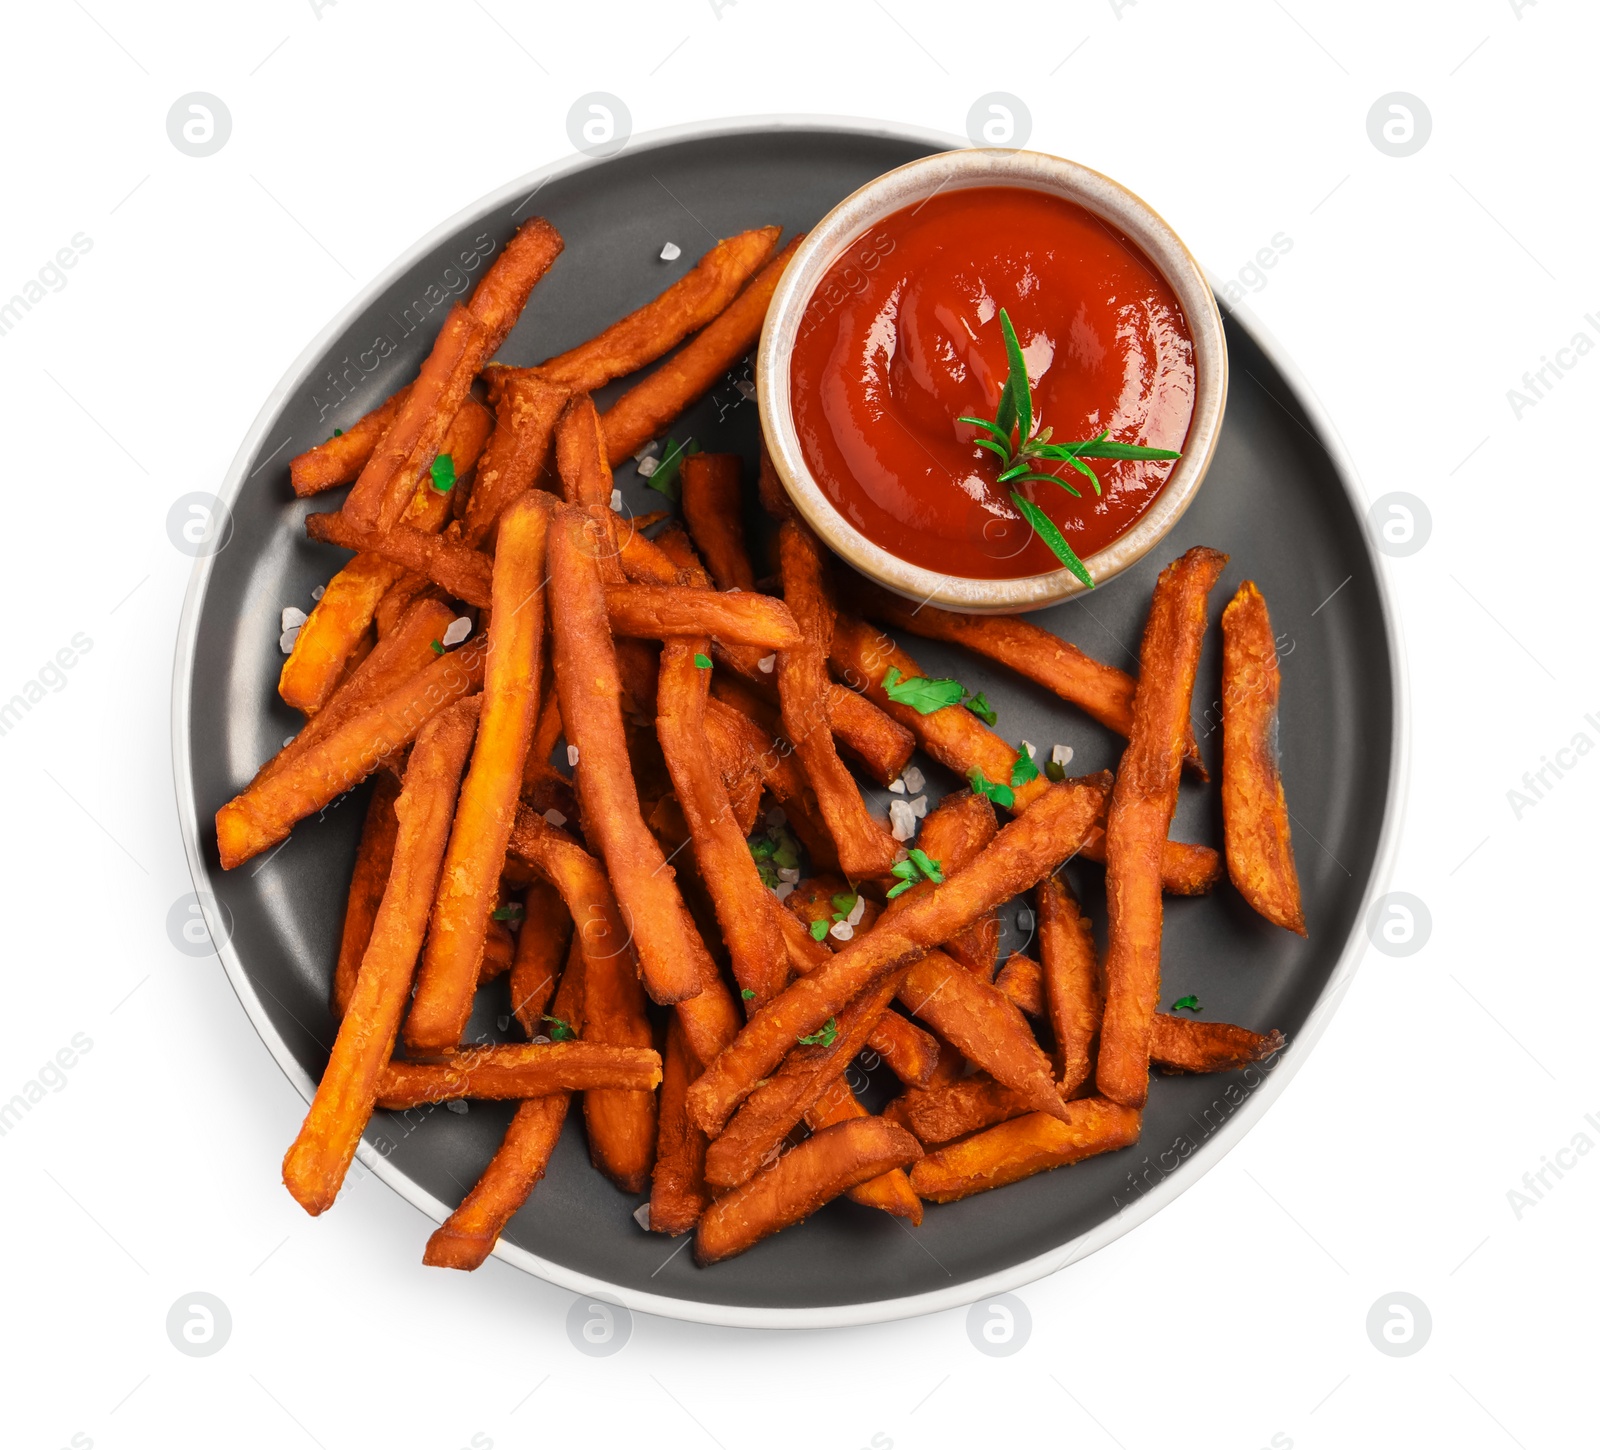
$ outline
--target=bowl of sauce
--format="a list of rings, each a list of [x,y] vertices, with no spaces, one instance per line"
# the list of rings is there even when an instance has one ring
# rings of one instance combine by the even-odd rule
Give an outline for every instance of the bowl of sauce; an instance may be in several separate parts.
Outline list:
[[[906,597],[968,612],[1016,612],[1059,602],[1089,588],[1047,539],[1052,528],[1098,587],[1144,556],[1177,522],[1205,478],[1227,398],[1227,356],[1220,315],[1204,274],[1176,234],[1146,203],[1106,177],[1066,160],[1038,153],[979,149],[943,153],[910,163],[870,182],[829,213],[798,248],[773,297],[758,352],[757,383],[763,430],[775,470],[801,516],[852,567]],[[1004,390],[1025,368],[1028,409],[1005,412]],[[1060,457],[1061,446],[1087,443],[1077,463]],[[1161,458],[1114,456],[1144,449],[1179,455]]]

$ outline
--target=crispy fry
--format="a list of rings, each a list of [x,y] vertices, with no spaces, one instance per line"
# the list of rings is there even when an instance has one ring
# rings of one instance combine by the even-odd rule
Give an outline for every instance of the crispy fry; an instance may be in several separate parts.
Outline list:
[[[986,981],[993,980],[998,959],[1000,924],[998,912],[992,911],[944,945],[946,953],[966,970]]]
[[[756,345],[773,292],[801,237],[797,236],[764,266],[737,297],[687,345],[615,402],[602,418],[612,467],[616,466],[662,432],[684,410],[717,383],[730,367]]]
[[[912,1132],[925,1147],[937,1146],[1028,1113],[1030,1109],[1023,1096],[983,1072],[925,1091],[910,1091],[895,1100],[893,1119]]]
[[[469,1270],[477,1268],[491,1252],[500,1233],[541,1178],[561,1133],[570,1101],[569,1092],[521,1101],[499,1149],[472,1190],[429,1240],[423,1259],[426,1264]],[[583,958],[574,942],[551,1011],[576,1031],[582,1028]]]
[[[1254,583],[1246,580],[1222,614],[1223,652],[1222,696],[1223,758],[1221,795],[1227,864],[1230,877],[1247,902],[1265,919],[1305,937],[1306,930],[1278,756],[1278,708],[1280,677],[1273,631],[1264,599]]]
[[[381,599],[374,615],[374,623],[380,643],[393,632],[418,599],[424,596],[438,598],[442,592],[425,576],[408,572],[399,579]]]
[[[438,449],[438,456],[451,458],[456,482],[444,492],[435,486],[430,466],[419,472],[409,501],[399,519],[400,523],[429,534],[443,530],[455,515],[464,494],[471,493],[477,462],[493,427],[492,414],[469,394],[452,420]]]
[[[293,648],[280,673],[279,693],[284,702],[314,716],[340,682],[350,653],[371,622],[379,600],[404,572],[403,566],[374,554],[364,553],[349,561],[331,580],[300,629]]]
[[[481,1265],[492,1251],[502,1230],[543,1176],[564,1124],[571,1095],[560,1093],[521,1101],[501,1144],[480,1179],[459,1206],[429,1238],[422,1261],[427,1265],[471,1271]]]
[[[518,803],[527,752],[537,713],[545,629],[544,576],[550,513],[533,495],[512,504],[503,517],[493,571],[493,603],[488,632],[488,657],[478,740],[462,791],[405,1035],[408,1048],[418,1056],[449,1051],[458,1043],[470,1013],[489,915],[495,906],[499,878]]]
[[[1098,980],[1099,964],[1091,928],[1067,885],[1057,876],[1043,878],[1037,887],[1039,941],[1045,998],[1055,1045],[1055,1067],[1062,1096],[1069,1096],[1091,1073],[1090,1045],[1100,1026],[1102,1003]]]
[[[896,1217],[907,1218],[915,1227],[922,1222],[922,1206],[903,1169],[897,1168],[849,1189],[846,1196],[864,1206],[878,1208]],[[806,1113],[806,1124],[814,1133],[839,1122],[871,1116],[861,1104],[843,1078],[835,1079],[818,1103]]]
[[[411,388],[408,383],[349,427],[290,460],[290,483],[296,496],[304,497],[356,480]]]
[[[1157,1012],[1154,1016],[1151,1037],[1151,1061],[1168,1072],[1204,1073],[1230,1070],[1263,1060],[1282,1050],[1286,1042],[1278,1030],[1260,1034],[1226,1023],[1198,1021]]]
[[[1075,851],[1105,796],[1105,784],[1093,779],[1055,785],[1003,830],[976,861],[850,943],[827,964],[798,979],[754,1015],[734,1041],[690,1089],[690,1110],[706,1132],[720,1132],[732,1111],[782,1059],[798,1037],[814,1033],[876,979],[958,932],[986,911],[1029,887]]]
[[[283,768],[342,723],[362,711],[417,674],[438,657],[431,643],[441,638],[456,613],[436,597],[418,600],[393,632],[383,638],[329,698],[325,705],[280,752],[263,766],[252,785]]]
[[[492,536],[499,515],[511,501],[536,484],[548,458],[558,417],[568,398],[567,391],[534,377],[509,381],[498,396],[495,412],[496,426],[478,470],[463,521],[462,539],[470,547],[477,548]]]
[[[418,472],[429,466],[486,353],[488,332],[465,305],[453,305],[417,378],[359,475],[342,507],[349,523],[367,529],[384,529],[396,523],[410,501]]]
[[[740,460],[737,454],[699,453],[682,460],[682,507],[688,530],[718,589],[754,592],[756,581],[744,540]]]
[[[515,939],[507,926],[491,919],[486,925],[475,986],[481,986],[509,972],[513,964],[515,949]]]
[[[563,241],[556,229],[543,218],[535,217],[523,224],[508,242],[476,286],[468,304],[470,310],[487,331],[487,339],[480,366],[494,355],[514,326],[533,288],[563,250]]]
[[[395,807],[399,824],[392,868],[352,996],[306,1119],[283,1162],[284,1182],[295,1199],[313,1216],[326,1210],[336,1197],[375,1102],[380,1073],[390,1053],[405,1002],[443,855],[457,790],[476,727],[477,701],[469,698],[454,705],[422,729],[406,769],[406,781]]]
[[[296,822],[317,811],[370,774],[397,751],[411,742],[430,719],[481,684],[485,652],[480,642],[472,642],[459,651],[445,655],[371,705],[350,716],[282,768],[251,784],[245,791],[219,809],[215,819],[221,865],[229,870],[287,837]]]
[[[1121,761],[1107,818],[1107,895],[1109,930],[1105,968],[1107,988],[1096,1073],[1097,1089],[1111,1100],[1132,1108],[1142,1107],[1147,1095],[1150,1028],[1159,991],[1162,917],[1160,853],[1175,811],[1185,733],[1206,618],[1206,597],[1227,562],[1227,555],[1198,546],[1167,567],[1158,579],[1141,646],[1140,678],[1129,745]]]
[[[803,637],[780,655],[777,671],[785,732],[799,755],[834,843],[842,870],[852,880],[888,874],[899,848],[888,831],[868,814],[857,785],[837,754],[828,718],[826,658],[833,626],[833,611],[823,572],[821,546],[807,527],[797,520],[786,520],[780,530],[780,550],[785,596]]]
[[[1026,1015],[1033,1018],[1045,1017],[1046,1009],[1043,969],[1039,962],[1021,952],[1014,952],[1007,960],[996,979],[995,986]]]
[[[649,1230],[674,1236],[693,1229],[709,1200],[703,1173],[707,1138],[686,1114],[685,1096],[691,1076],[698,1068],[684,1040],[682,1023],[674,1018],[668,1028],[660,1096],[656,1158],[652,1172],[649,1211]]]
[[[737,1035],[744,1017],[721,973],[711,956],[688,909],[683,907],[685,931],[694,954],[702,989],[696,996],[681,1001],[674,1005],[674,1016],[683,1027],[686,1044],[696,1061],[696,1073],[706,1063],[712,1061]]]
[[[1017,616],[959,614],[926,604],[918,606],[851,572],[839,571],[852,608],[873,622],[924,638],[959,644],[1039,684],[1125,738],[1130,730],[1136,680],[1117,668],[1101,663],[1048,631]],[[1185,763],[1203,780],[1207,775],[1190,727],[1185,746]]]
[[[962,705],[944,707],[926,716],[888,699],[881,682],[892,666],[906,679],[922,677],[925,672],[887,636],[843,612],[837,616],[830,651],[832,665],[845,682],[910,730],[924,750],[946,767],[969,779],[974,768],[981,769],[988,781],[1008,785],[1018,752]],[[1172,894],[1203,895],[1221,877],[1222,863],[1218,854],[1209,847],[1169,841],[1162,849],[1162,888]],[[1016,807],[1023,808],[1050,784],[1042,774],[1015,789]],[[1103,829],[1094,831],[1079,853],[1087,860],[1104,861]]]
[[[1039,1112],[1018,1117],[926,1156],[911,1172],[912,1185],[921,1197],[944,1204],[1014,1182],[1038,1172],[1077,1162],[1096,1154],[1125,1147],[1138,1139],[1141,1112],[1101,1098],[1082,1098],[1066,1104],[1068,1115],[1065,1122]]]
[[[706,744],[719,770],[740,835],[747,838],[755,828],[764,782],[761,762],[746,733],[736,720],[729,718],[735,714],[719,701],[707,698],[704,702],[703,726]]]
[[[551,756],[563,732],[558,699],[553,688],[553,674],[547,664],[545,680],[541,688],[541,707],[525,761],[522,791],[525,799],[538,788],[540,782],[557,773],[551,763]]]
[[[553,995],[562,962],[566,959],[573,934],[573,920],[558,891],[549,881],[534,880],[523,895],[523,909],[510,980],[512,1014],[530,1037],[544,1033],[541,1020]]]
[[[904,1169],[921,1158],[921,1149],[908,1132],[880,1118],[869,1117],[839,1122],[820,1131],[744,1185],[714,1202],[701,1217],[695,1244],[696,1261],[705,1265],[739,1254],[767,1236],[800,1221],[837,1195],[893,1169]]]
[[[709,672],[694,663],[707,642],[690,637],[668,641],[661,656],[657,727],[660,742],[694,845],[695,857],[713,903],[737,983],[758,1006],[784,987],[788,974],[788,960],[777,921],[778,901],[763,883],[714,761],[708,752],[704,718]]]
[[[680,586],[620,584],[606,586],[605,599],[607,614],[614,634],[638,638],[665,639],[680,636],[706,635],[767,650],[787,650],[799,643],[800,633],[787,607],[779,600],[752,593],[726,593]]]
[[[609,509],[613,485],[611,470],[606,460],[605,439],[599,415],[588,393],[581,391],[570,398],[557,424],[556,441],[558,468],[566,502],[581,507],[596,505]]]
[[[404,570],[426,575],[450,594],[476,607],[487,608],[490,604],[492,563],[489,557],[447,536],[431,535],[401,523],[383,531],[362,529],[342,513],[313,514],[305,518],[308,538],[379,556]]]
[[[712,322],[731,302],[749,277],[768,261],[782,228],[770,226],[747,231],[718,242],[689,272],[651,301],[584,343],[531,370],[575,392],[592,391],[661,357],[690,333]]]
[[[661,1058],[650,1047],[604,1044],[586,1038],[582,1041],[510,1044],[464,1050],[431,1064],[392,1060],[383,1068],[378,1081],[378,1106],[397,1111],[426,1104],[463,1099],[498,1100],[540,1097],[563,1091],[650,1091],[661,1081]],[[590,1000],[592,984],[586,979],[586,1002]]]
[[[578,750],[577,785],[586,831],[603,852],[625,919],[641,928],[637,941],[645,988],[657,1002],[671,1003],[701,991],[700,973],[683,922],[681,897],[663,854],[643,823],[618,703],[621,688],[607,618],[595,541],[584,513],[568,507],[557,512],[552,527],[549,566],[556,680],[566,737]]]
[[[385,771],[378,776],[366,813],[349,890],[330,1002],[335,1020],[344,1017],[367,948],[391,868],[398,829],[395,802],[401,788],[397,777]]]

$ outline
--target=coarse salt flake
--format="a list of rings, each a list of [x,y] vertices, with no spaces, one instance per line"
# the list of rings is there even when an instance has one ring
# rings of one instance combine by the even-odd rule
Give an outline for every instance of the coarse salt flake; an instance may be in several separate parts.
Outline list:
[[[852,939],[854,934],[854,928],[848,921],[841,921],[833,924],[830,928],[829,934],[838,941],[848,941]]]
[[[661,446],[659,440],[653,440],[646,443],[632,455],[636,462],[642,461],[644,458],[657,455]]]
[[[1057,744],[1052,748],[1051,761],[1060,766],[1064,767],[1072,761],[1074,754],[1073,747],[1061,744]]]
[[[567,822],[566,816],[554,807],[544,812],[544,818],[551,826],[559,828],[564,826]]]
[[[668,241],[663,247],[659,255],[661,260],[670,262],[678,259],[681,255],[681,249],[676,243]]]
[[[795,890],[795,883],[791,882],[781,882],[775,889],[776,897],[780,902],[786,900],[789,895]]]
[[[575,768],[578,764],[580,756],[579,748],[575,745],[569,744],[566,748],[566,756],[569,767]]]
[[[641,477],[646,478],[653,476],[660,466],[660,460],[652,456],[647,456],[637,461],[637,472]]]
[[[301,626],[297,625],[283,631],[280,635],[279,643],[281,652],[286,655],[291,654],[295,646]]]
[[[756,396],[756,386],[750,379],[741,378],[736,381],[735,386],[738,392],[747,400],[754,400]]]
[[[1022,931],[1031,931],[1034,926],[1034,913],[1029,907],[1023,907],[1018,910],[1017,917],[1017,924]]]
[[[757,661],[758,667],[762,672],[770,674],[773,670],[778,656],[774,653],[761,658]]]
[[[463,615],[453,619],[442,636],[442,643],[447,647],[453,646],[465,640],[472,633],[472,621]]]
[[[918,819],[925,818],[927,814],[928,805],[926,796],[922,794],[909,802],[911,810]]]
[[[906,793],[906,786],[903,779],[898,778],[888,784],[888,790],[894,793],[902,795]]]
[[[797,882],[800,878],[800,872],[798,867],[778,867],[777,872],[780,881],[789,882]]]
[[[865,910],[866,898],[858,893],[855,904],[851,911],[845,919],[852,928],[859,923]]]
[[[896,840],[903,842],[912,838],[916,829],[916,817],[909,803],[900,799],[890,802],[890,820],[891,832]]]
[[[908,791],[912,793],[920,792],[925,784],[925,778],[923,772],[915,766],[910,766],[905,769],[902,777]]]
[[[621,490],[618,488],[614,488],[611,493],[610,506],[612,511],[620,513],[623,507]]]
[[[541,1045],[547,1045],[551,1043],[552,1039],[543,1034],[536,1034],[530,1040],[532,1044]]]
[[[305,623],[308,617],[305,612],[294,606],[287,606],[282,609],[281,614],[280,630],[285,632],[297,628]]]
[[[325,593],[326,586],[319,585],[312,590],[311,595],[314,601],[320,601]]]
[[[650,1207],[648,1200],[635,1209],[632,1216],[643,1230],[650,1231]]]
[[[511,1019],[506,1015],[501,1015],[496,1018],[497,1029],[503,1032],[507,1030]]]
[[[469,1112],[469,1106],[467,1102],[463,1100],[457,1099],[449,1101],[444,1104],[445,1108],[450,1112],[463,1115]]]

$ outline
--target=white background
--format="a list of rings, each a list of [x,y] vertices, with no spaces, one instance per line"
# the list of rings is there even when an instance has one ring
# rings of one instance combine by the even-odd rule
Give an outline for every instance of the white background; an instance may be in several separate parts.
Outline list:
[[[1590,1441],[1600,1153],[1589,1153],[1518,1216],[1507,1194],[1580,1132],[1600,1145],[1600,1077],[1594,1062],[1593,832],[1600,759],[1587,755],[1519,818],[1506,793],[1580,731],[1600,743],[1593,595],[1593,408],[1600,356],[1587,356],[1518,419],[1506,392],[1600,313],[1593,238],[1595,12],[1571,0],[1434,2],[1104,0],[974,5],[774,0],[539,7],[514,2],[155,4],[58,0],[8,11],[0,115],[6,140],[0,298],[21,287],[79,232],[93,247],[0,344],[10,499],[0,697],[10,697],[80,630],[93,647],[0,745],[8,919],[0,1099],[82,1032],[94,1045],[1,1144],[6,1444],[22,1446],[478,1447],[541,1443],[707,1447],[1110,1446],[1558,1446]],[[1032,1339],[1008,1359],[978,1353],[960,1311],[864,1330],[765,1334],[635,1318],[631,1341],[610,1359],[580,1356],[564,1330],[572,1297],[494,1261],[470,1277],[421,1267],[426,1221],[371,1177],[314,1223],[281,1190],[278,1164],[304,1107],[253,1032],[215,961],[176,953],[163,923],[189,884],[175,824],[167,704],[174,632],[190,567],[163,522],[179,494],[215,488],[264,396],[309,338],[400,250],[481,194],[567,151],[567,108],[593,89],[623,96],[637,129],[775,110],[886,117],[961,132],[979,94],[1013,91],[1032,109],[1032,144],[1106,170],[1155,203],[1217,276],[1234,276],[1280,231],[1294,243],[1249,302],[1298,362],[1348,442],[1370,497],[1401,489],[1425,500],[1433,525],[1426,547],[1389,565],[1410,653],[1414,765],[1395,885],[1428,903],[1433,933],[1417,955],[1368,958],[1313,1058],[1245,1141],[1182,1199],[1103,1252],[1023,1291]],[[169,1305],[198,1289],[228,1304],[233,1334],[214,1358],[180,1356],[164,1331]],[[1364,1328],[1370,1305],[1393,1290],[1418,1295],[1432,1313],[1432,1338],[1414,1357],[1380,1355]],[[168,142],[167,109],[196,89],[224,98],[234,132],[217,155],[194,160]],[[1422,97],[1434,126],[1423,150],[1395,160],[1368,140],[1368,108],[1392,90]]]

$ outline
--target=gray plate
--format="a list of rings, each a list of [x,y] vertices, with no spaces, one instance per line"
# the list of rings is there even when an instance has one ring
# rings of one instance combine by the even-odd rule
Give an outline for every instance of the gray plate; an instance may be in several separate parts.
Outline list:
[[[632,1221],[635,1204],[589,1167],[575,1114],[544,1181],[507,1229],[500,1255],[573,1290],[609,1293],[636,1309],[711,1322],[782,1327],[869,1322],[965,1303],[1028,1281],[1109,1241],[1188,1186],[1241,1135],[1307,1053],[1366,944],[1362,921],[1387,861],[1403,764],[1400,649],[1354,481],[1332,430],[1261,332],[1234,316],[1227,327],[1234,377],[1223,436],[1207,484],[1164,548],[1090,598],[1031,617],[1097,656],[1130,668],[1158,568],[1196,542],[1227,549],[1234,559],[1213,597],[1213,619],[1242,578],[1256,579],[1270,603],[1283,657],[1282,751],[1310,937],[1304,942],[1257,919],[1227,884],[1207,899],[1168,901],[1163,999],[1197,994],[1207,1018],[1284,1031],[1291,1044],[1269,1071],[1154,1082],[1140,1145],[954,1205],[929,1208],[920,1230],[843,1200],[738,1259],[704,1270]],[[561,229],[568,251],[537,291],[500,359],[529,364],[582,340],[680,275],[715,237],[768,221],[802,229],[871,176],[951,143],[948,137],[874,126],[762,119],[637,138],[621,156],[601,163],[577,158],[517,182],[448,223],[396,264],[314,342],[266,403],[222,488],[233,530],[222,552],[198,562],[179,635],[174,688],[175,769],[182,824],[197,891],[215,894],[221,960],[266,1045],[308,1098],[333,1038],[327,992],[366,792],[360,789],[298,828],[283,849],[228,874],[219,871],[209,818],[298,725],[276,694],[280,607],[302,607],[348,555],[304,540],[302,517],[333,500],[294,501],[286,460],[379,401],[415,371],[448,307],[450,289],[471,283],[457,259],[482,234],[499,242],[535,211]],[[427,1214],[442,1219],[487,1164],[510,1109],[474,1103],[469,1113],[378,1114],[362,1148],[363,1161]],[[1120,743],[1068,706],[947,646],[904,640],[924,668],[986,690],[1008,738],[1073,745],[1075,771],[1116,765]],[[755,456],[756,410],[732,378],[679,426],[709,447]],[[1219,644],[1213,628],[1200,669],[1195,715],[1204,753],[1216,767]],[[1220,842],[1218,791],[1184,785],[1174,835]],[[1103,876],[1087,864],[1070,873],[1103,930]],[[617,475],[628,507],[641,512],[659,502],[626,465]],[[493,1037],[503,998],[485,992],[471,1030]],[[1006,911],[1005,952],[1028,945],[1015,906]],[[955,782],[924,761],[934,796]],[[679,262],[657,259],[665,241],[682,246]],[[869,1094],[889,1092],[881,1066]]]

